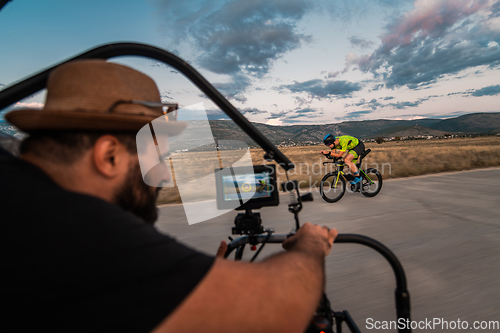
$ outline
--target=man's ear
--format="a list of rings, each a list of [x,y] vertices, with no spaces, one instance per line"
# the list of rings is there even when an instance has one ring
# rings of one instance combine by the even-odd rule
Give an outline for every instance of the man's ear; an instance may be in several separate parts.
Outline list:
[[[102,135],[95,143],[93,149],[93,156],[92,156],[94,165],[98,172],[105,177],[112,178],[119,176],[122,171],[127,169],[128,161],[128,154],[123,144],[113,135]]]

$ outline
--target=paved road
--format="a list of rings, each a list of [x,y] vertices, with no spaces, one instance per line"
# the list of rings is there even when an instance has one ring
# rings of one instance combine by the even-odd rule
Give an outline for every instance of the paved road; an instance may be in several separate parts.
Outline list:
[[[475,321],[500,321],[500,168],[496,168],[385,181],[381,194],[374,198],[366,198],[359,194],[347,193],[340,202],[332,204],[325,203],[315,192],[315,201],[306,203],[300,215],[302,220],[337,228],[340,233],[359,233],[377,239],[387,246],[398,256],[406,271],[412,306],[412,320],[441,318],[447,321],[468,321],[471,325]],[[394,299],[393,293],[395,286],[394,276],[387,262],[373,250],[359,245],[337,244],[327,260],[327,283],[326,290],[335,311],[348,310],[362,331],[369,331],[366,327],[367,317],[379,321],[395,320]],[[235,211],[203,223],[188,226],[182,206],[161,206],[158,228],[176,236],[181,240],[205,252],[214,253],[220,240],[227,239],[234,221]],[[292,216],[288,211],[285,203],[278,207],[261,209],[265,227],[273,227],[277,233],[287,233],[293,226]],[[269,245],[262,251],[261,257],[280,250],[279,245]],[[435,332],[453,332],[457,331],[442,329],[440,325]]]

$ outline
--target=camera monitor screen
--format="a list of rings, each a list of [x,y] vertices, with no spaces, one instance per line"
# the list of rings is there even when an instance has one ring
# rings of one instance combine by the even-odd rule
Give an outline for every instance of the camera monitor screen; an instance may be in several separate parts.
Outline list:
[[[240,168],[236,167],[219,170],[216,170],[217,198],[217,205],[219,209],[257,209],[266,206],[277,206],[279,203],[278,189],[276,185],[276,172],[274,163],[267,165],[253,166],[253,173],[251,173],[248,167]]]

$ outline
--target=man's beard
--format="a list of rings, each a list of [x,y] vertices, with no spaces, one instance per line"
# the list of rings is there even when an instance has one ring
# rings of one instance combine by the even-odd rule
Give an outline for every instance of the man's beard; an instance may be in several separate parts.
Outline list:
[[[123,184],[115,194],[115,203],[123,209],[130,212],[144,220],[148,224],[153,225],[158,216],[158,210],[156,206],[156,200],[160,189],[159,187],[154,190],[154,187],[149,186],[143,181],[139,165],[137,162],[133,167],[130,167],[125,180]]]

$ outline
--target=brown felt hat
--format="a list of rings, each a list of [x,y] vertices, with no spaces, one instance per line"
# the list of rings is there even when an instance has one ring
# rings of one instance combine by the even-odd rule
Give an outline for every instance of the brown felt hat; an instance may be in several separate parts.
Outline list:
[[[32,109],[22,109],[9,112],[5,116],[7,121],[21,130],[29,133],[38,130],[62,130],[137,131],[150,122],[163,115],[162,107],[150,107],[142,105],[129,103],[116,103],[120,101],[135,101],[159,103],[161,99],[157,86],[151,78],[144,74],[125,66],[100,60],[80,60],[63,64],[52,71],[49,76],[47,84],[47,94],[44,108],[40,110]],[[171,136],[179,135],[186,126],[185,122],[169,121],[166,116],[167,122],[163,122],[166,132]]]

